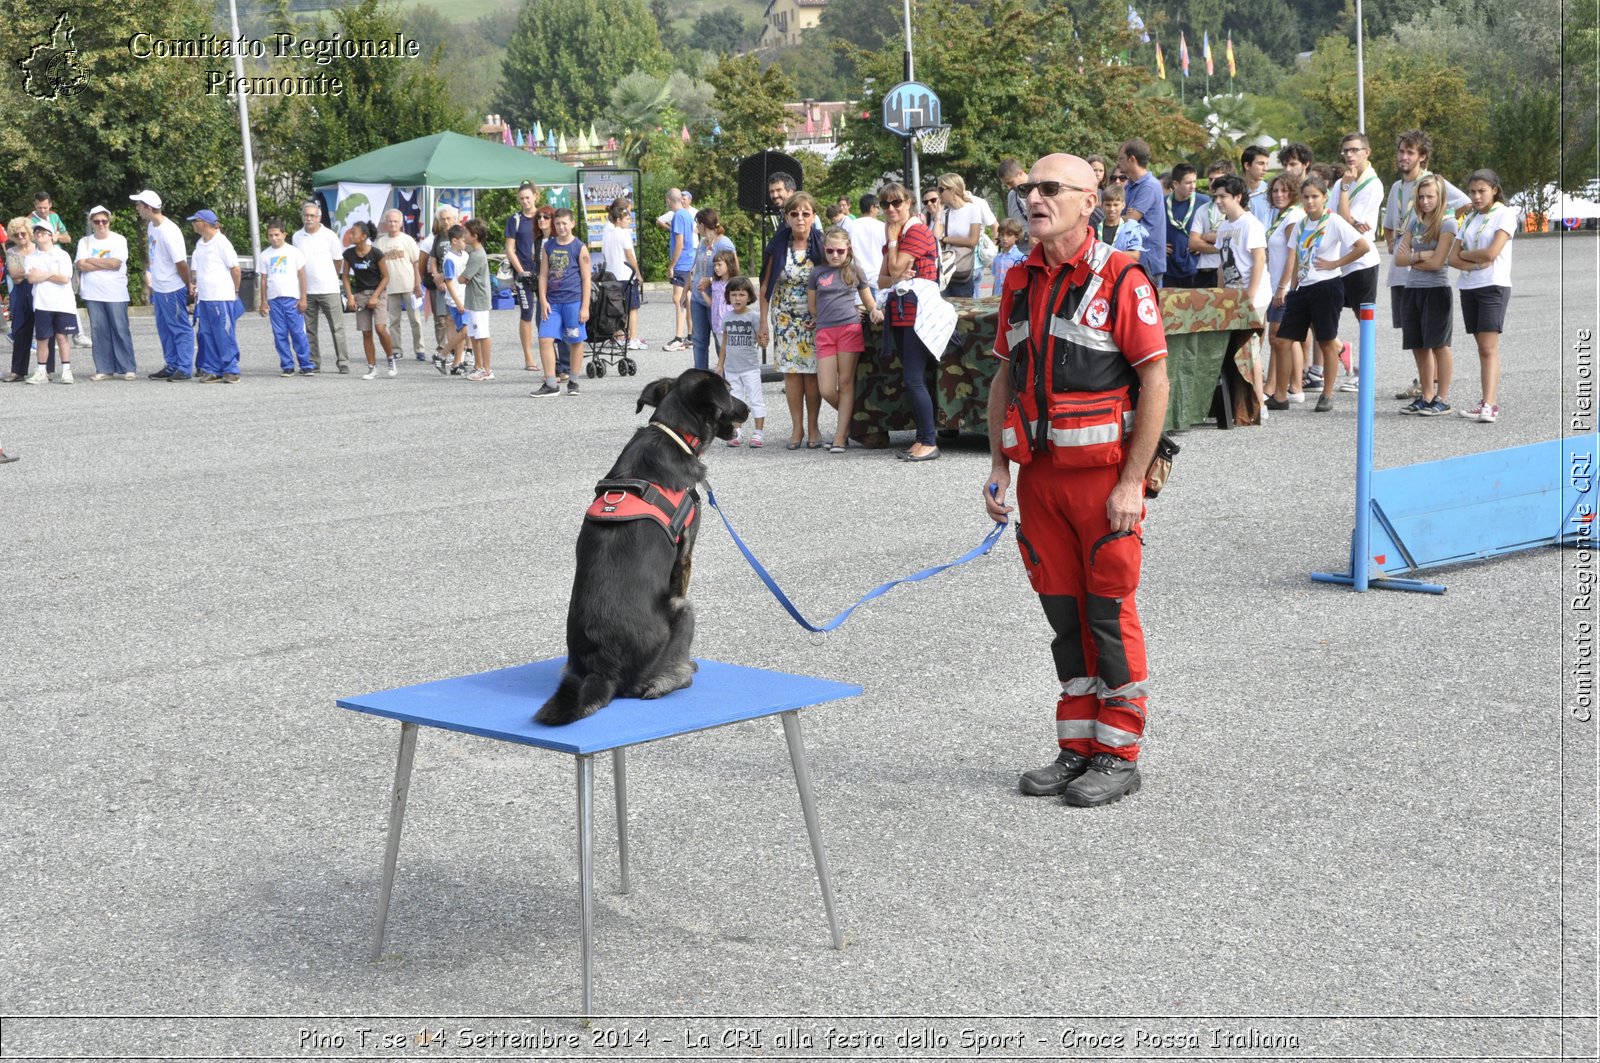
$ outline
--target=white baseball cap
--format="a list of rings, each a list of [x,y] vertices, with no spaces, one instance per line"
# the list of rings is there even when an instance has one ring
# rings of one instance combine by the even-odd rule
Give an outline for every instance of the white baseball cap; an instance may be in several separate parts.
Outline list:
[[[103,213],[110,216],[111,212],[108,208],[102,205],[97,205],[89,210],[87,216],[92,219],[95,215]]]
[[[130,196],[130,200],[139,203],[143,203],[152,209],[159,210],[162,208],[162,201],[160,196],[152,190],[147,189]]]

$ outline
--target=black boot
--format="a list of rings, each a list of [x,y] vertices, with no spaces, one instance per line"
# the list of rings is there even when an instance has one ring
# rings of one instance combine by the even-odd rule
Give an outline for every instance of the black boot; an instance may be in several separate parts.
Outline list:
[[[1061,791],[1066,804],[1082,807],[1093,807],[1114,803],[1123,797],[1137,792],[1141,786],[1141,780],[1136,762],[1127,760],[1103,752],[1097,754],[1089,761],[1085,770]]]
[[[1062,748],[1056,760],[1044,766],[1022,773],[1019,783],[1019,789],[1023,794],[1033,796],[1051,796],[1060,794],[1090,767],[1090,759],[1070,749]]]

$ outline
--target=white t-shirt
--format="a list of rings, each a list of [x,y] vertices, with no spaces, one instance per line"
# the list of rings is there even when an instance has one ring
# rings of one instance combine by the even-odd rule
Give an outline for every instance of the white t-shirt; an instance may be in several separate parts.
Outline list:
[[[1320,270],[1315,265],[1315,260],[1322,258],[1341,258],[1350,253],[1363,236],[1341,217],[1328,208],[1317,222],[1313,222],[1308,218],[1304,218],[1294,226],[1290,239],[1299,259],[1299,277],[1297,286],[1301,287],[1342,276],[1344,272],[1340,270]]]
[[[64,282],[47,281],[34,284],[32,290],[33,306],[36,311],[75,313],[76,307],[70,281]],[[33,251],[26,256],[25,265],[26,270],[44,270],[50,274],[71,277],[73,265],[71,257],[61,247],[53,247],[47,251]]]
[[[384,234],[371,242],[384,255],[388,262],[389,283],[385,294],[396,295],[412,294],[420,284],[417,269],[420,253],[417,242],[405,232],[393,236]]]
[[[602,238],[602,255],[605,267],[618,281],[631,281],[635,273],[627,260],[626,252],[635,248],[633,230],[615,224],[607,225]]]
[[[883,248],[887,240],[885,223],[876,217],[863,216],[856,219],[851,231],[852,255],[870,288],[876,289],[882,265]]]
[[[965,239],[973,236],[971,231],[974,224],[981,227],[983,214],[976,201],[966,203],[960,208],[949,209],[945,222],[945,236],[954,236]],[[952,247],[957,256],[957,269],[970,268],[975,250],[973,247]]]
[[[974,197],[974,204],[979,210],[982,224],[986,230],[992,229],[997,226],[997,219],[991,206],[985,198],[979,197]]]
[[[287,242],[281,247],[267,247],[262,250],[261,262],[267,282],[267,295],[269,300],[288,297],[298,300],[300,296],[300,282],[299,273],[305,264],[305,257],[300,250]]]
[[[1247,211],[1238,218],[1224,223],[1218,230],[1218,245],[1222,260],[1222,286],[1249,292],[1254,273],[1253,251],[1266,248],[1265,229],[1258,218]],[[1256,302],[1262,305],[1271,298],[1271,290],[1263,280]]]
[[[1304,216],[1304,210],[1296,204],[1286,209],[1275,228],[1269,231],[1267,238],[1267,256],[1270,286],[1274,293],[1282,284],[1284,270],[1287,266],[1290,231]]]
[[[1383,226],[1391,244],[1396,243],[1404,225],[1408,224],[1414,217],[1413,211],[1415,186],[1427,172],[1423,171],[1416,179],[1397,181],[1390,187],[1386,201],[1383,216]],[[1470,197],[1446,180],[1445,185],[1446,206],[1452,212],[1470,204]],[[1410,271],[1409,267],[1402,267],[1394,265],[1391,257],[1388,285],[1392,287],[1404,286]]]
[[[1206,205],[1193,210],[1190,220],[1189,231],[1203,235],[1219,231],[1225,219],[1213,200],[1208,199]],[[1197,256],[1197,268],[1202,270],[1219,268],[1222,262],[1220,253],[1202,253]]]
[[[327,226],[321,226],[314,235],[304,229],[294,232],[290,243],[304,255],[308,295],[338,294],[341,290],[336,264],[341,260],[343,248],[340,238]]]
[[[186,284],[177,269],[177,263],[187,261],[187,253],[181,229],[170,219],[163,219],[159,224],[152,222],[147,225],[147,264],[152,291],[156,293],[166,293],[186,289]]]
[[[1465,290],[1493,286],[1511,287],[1512,252],[1515,236],[1520,227],[1517,210],[1504,204],[1495,204],[1486,215],[1472,211],[1461,219],[1458,237],[1463,250],[1481,250],[1490,246],[1496,234],[1502,231],[1508,233],[1508,239],[1488,269],[1461,270],[1458,277],[1458,289]]]
[[[1378,265],[1380,258],[1377,248],[1377,234],[1384,197],[1384,188],[1375,171],[1371,167],[1358,179],[1345,178],[1330,192],[1328,209],[1337,213],[1339,188],[1347,187],[1351,190],[1350,213],[1354,222],[1367,226],[1365,233],[1357,228],[1358,235],[1365,237],[1371,245],[1368,252],[1344,268],[1340,275],[1346,275]]]
[[[238,265],[238,258],[228,238],[219,231],[209,240],[198,240],[192,257],[191,268],[196,279],[198,301],[231,301],[238,297],[230,271]]]
[[[128,303],[130,298],[127,282],[129,250],[126,239],[118,233],[109,232],[105,238],[82,237],[77,244],[76,257],[78,261],[94,258],[118,259],[123,264],[116,270],[80,271],[80,293],[84,301]]]

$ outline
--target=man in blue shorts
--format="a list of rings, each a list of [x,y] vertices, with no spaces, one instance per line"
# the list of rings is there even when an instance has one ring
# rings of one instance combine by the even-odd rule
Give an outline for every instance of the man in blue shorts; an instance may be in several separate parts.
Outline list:
[[[539,188],[530,181],[523,181],[517,192],[519,211],[507,218],[504,229],[506,259],[513,275],[512,287],[519,312],[519,333],[526,369],[532,371],[538,367],[537,351],[534,342],[534,322],[537,305],[537,259],[535,248],[538,232],[536,223]]]
[[[689,281],[693,263],[695,229],[694,212],[684,205],[683,195],[677,188],[668,190],[666,199],[670,218],[668,225],[670,236],[669,256],[675,326],[673,338],[662,347],[668,351],[686,350],[689,327]]]

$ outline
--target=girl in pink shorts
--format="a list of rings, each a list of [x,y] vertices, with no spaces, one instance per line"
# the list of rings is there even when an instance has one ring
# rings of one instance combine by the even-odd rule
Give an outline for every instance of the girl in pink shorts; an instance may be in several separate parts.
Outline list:
[[[822,398],[838,412],[832,453],[845,453],[853,413],[857,364],[866,346],[861,321],[862,307],[869,308],[871,320],[875,323],[881,322],[883,317],[862,274],[853,261],[851,236],[844,228],[833,227],[824,236],[824,266],[813,270],[808,280],[808,295],[811,312],[816,323],[816,350],[818,362],[818,383]]]

